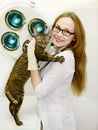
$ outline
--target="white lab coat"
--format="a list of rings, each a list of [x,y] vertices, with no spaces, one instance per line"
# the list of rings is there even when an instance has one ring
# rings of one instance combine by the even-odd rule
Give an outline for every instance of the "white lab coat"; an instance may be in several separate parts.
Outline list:
[[[71,104],[70,97],[71,84],[73,76],[75,69],[75,65],[74,56],[71,50],[67,50],[59,53],[57,55],[61,56],[60,55],[64,56],[65,60],[62,64],[61,64],[57,62],[50,62],[41,72],[42,81],[35,89],[35,94],[37,98],[38,102],[38,106],[40,117],[42,121],[43,125],[43,130],[76,130],[75,121],[73,112]]]

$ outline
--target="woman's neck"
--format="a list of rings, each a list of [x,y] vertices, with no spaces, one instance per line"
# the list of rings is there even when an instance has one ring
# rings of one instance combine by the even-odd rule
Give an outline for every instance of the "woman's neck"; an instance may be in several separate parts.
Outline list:
[[[60,47],[58,47],[54,46],[55,51],[56,53],[61,51],[66,48],[66,46]]]

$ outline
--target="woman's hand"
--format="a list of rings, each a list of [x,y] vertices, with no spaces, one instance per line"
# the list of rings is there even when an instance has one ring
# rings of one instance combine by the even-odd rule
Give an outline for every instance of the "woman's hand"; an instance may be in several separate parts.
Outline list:
[[[35,55],[35,45],[36,43],[35,38],[33,38],[28,45],[27,50],[28,64],[28,70],[37,70],[38,69],[36,56]]]
[[[28,70],[30,70],[31,76],[31,81],[34,88],[41,82],[41,80],[38,69],[36,56],[35,55],[35,46],[36,42],[34,38],[33,38],[28,45],[27,49],[28,63]]]

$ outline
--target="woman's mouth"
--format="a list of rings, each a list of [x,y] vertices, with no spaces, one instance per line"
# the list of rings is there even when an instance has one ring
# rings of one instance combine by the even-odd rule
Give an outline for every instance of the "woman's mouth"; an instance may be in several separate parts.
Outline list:
[[[55,41],[58,42],[63,42],[63,40],[59,38],[55,38]]]

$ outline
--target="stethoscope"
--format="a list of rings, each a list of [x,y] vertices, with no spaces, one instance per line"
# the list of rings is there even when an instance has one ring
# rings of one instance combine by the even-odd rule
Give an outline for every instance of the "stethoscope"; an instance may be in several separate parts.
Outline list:
[[[45,62],[40,65],[39,66],[39,71],[43,70],[51,61],[47,61],[49,62]],[[63,48],[54,54],[53,55],[55,56],[61,52],[65,51],[67,47],[63,47]]]

